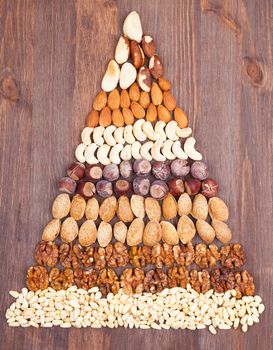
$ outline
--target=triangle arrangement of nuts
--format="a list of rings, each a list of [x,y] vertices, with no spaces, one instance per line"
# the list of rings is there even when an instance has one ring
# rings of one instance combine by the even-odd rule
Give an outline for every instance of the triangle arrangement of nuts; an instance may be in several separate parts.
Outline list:
[[[264,310],[261,297],[255,294],[254,278],[243,267],[246,259],[242,246],[232,242],[232,231],[228,224],[229,210],[224,200],[218,196],[219,188],[217,181],[210,177],[208,167],[199,151],[195,148],[196,141],[188,124],[188,117],[178,105],[171,89],[171,84],[164,76],[164,66],[157,52],[154,39],[149,35],[143,34],[139,15],[134,10],[126,18],[123,25],[123,34],[117,42],[114,57],[108,64],[101,83],[101,90],[95,97],[92,108],[87,118],[87,125],[81,132],[81,142],[75,149],[76,160],[68,167],[66,176],[58,180],[59,193],[52,205],[52,219],[45,227],[35,250],[35,264],[28,269],[26,275],[26,287],[21,292],[9,291],[15,300],[6,312],[7,321],[10,326],[35,327],[118,327],[149,329],[200,329],[207,328],[214,334],[220,329],[229,329],[241,326],[244,332],[255,323],[259,322],[259,316]]]

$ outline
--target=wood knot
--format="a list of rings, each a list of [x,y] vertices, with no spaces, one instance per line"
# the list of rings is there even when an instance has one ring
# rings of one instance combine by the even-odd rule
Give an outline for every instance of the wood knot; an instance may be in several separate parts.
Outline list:
[[[265,77],[264,71],[261,63],[257,60],[253,58],[248,57],[244,57],[243,62],[246,75],[248,76],[251,81],[252,84],[260,87],[264,85]]]
[[[5,98],[12,101],[18,101],[20,97],[20,90],[19,85],[13,75],[10,69],[5,69],[0,75],[0,94]]]

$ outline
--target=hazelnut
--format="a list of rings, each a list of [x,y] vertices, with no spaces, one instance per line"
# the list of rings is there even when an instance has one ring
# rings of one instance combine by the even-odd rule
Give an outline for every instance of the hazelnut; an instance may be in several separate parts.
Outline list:
[[[176,177],[183,177],[189,174],[190,170],[190,168],[189,164],[186,160],[180,159],[176,159],[172,161],[171,166],[171,170],[172,174]]]
[[[182,179],[177,179],[175,178],[168,181],[169,191],[173,196],[180,196],[185,191],[184,184]]]
[[[191,175],[195,178],[199,180],[204,180],[208,177],[209,173],[208,172],[208,168],[206,164],[204,162],[200,161],[195,161],[191,166]]]
[[[214,180],[209,178],[202,182],[202,193],[205,197],[210,198],[216,196],[219,190],[219,186],[217,182]]]
[[[71,164],[67,171],[67,175],[72,179],[76,181],[84,177],[85,173],[85,165],[79,162],[75,162]]]
[[[60,179],[58,183],[58,188],[60,192],[64,192],[70,194],[74,194],[76,189],[76,181],[69,177],[64,177]]]
[[[86,177],[91,179],[94,180],[98,180],[102,178],[102,174],[103,170],[102,169],[99,165],[93,164],[94,165],[89,165],[86,167],[85,174]]]
[[[82,181],[84,182],[80,182],[77,187],[77,193],[83,197],[88,198],[92,198],[96,191],[95,185],[92,182],[88,181]]]
[[[196,179],[191,178],[185,181],[185,187],[186,191],[189,195],[193,195],[197,194],[200,190],[201,186],[201,182],[200,181]]]

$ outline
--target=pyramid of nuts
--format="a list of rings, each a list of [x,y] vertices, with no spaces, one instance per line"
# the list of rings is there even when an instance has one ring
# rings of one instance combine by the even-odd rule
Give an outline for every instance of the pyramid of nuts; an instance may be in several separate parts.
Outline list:
[[[261,298],[255,295],[253,277],[243,267],[247,260],[241,244],[231,243],[232,231],[228,224],[229,210],[224,200],[218,196],[219,189],[218,182],[209,176],[209,170],[201,154],[195,147],[196,141],[188,124],[188,118],[183,109],[178,106],[171,90],[171,84],[164,76],[164,66],[156,50],[155,42],[151,36],[143,34],[139,15],[134,10],[126,18],[123,25],[123,34],[117,42],[114,59],[109,62],[101,83],[101,91],[96,95],[90,112],[87,117],[87,125],[81,132],[81,142],[75,149],[75,161],[68,167],[66,175],[58,181],[59,192],[52,205],[52,220],[46,224],[35,250],[35,264],[26,271],[26,287],[20,293],[13,291],[9,292],[16,300],[7,311],[6,315],[9,326],[60,327],[117,327],[167,329],[202,329],[207,327],[214,335],[217,329],[237,328],[240,324],[244,332],[254,323],[259,322],[259,315],[265,310]]]

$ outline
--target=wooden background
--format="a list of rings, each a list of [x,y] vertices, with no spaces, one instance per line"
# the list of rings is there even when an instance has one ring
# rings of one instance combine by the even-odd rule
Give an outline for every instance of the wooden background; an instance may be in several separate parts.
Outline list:
[[[273,278],[272,255],[272,81],[272,0],[232,0],[228,1],[202,0],[105,1],[99,0],[0,0],[0,219],[1,242],[0,247],[0,311],[0,349],[55,349],[183,349],[272,349],[273,303],[272,282]],[[93,98],[98,89],[107,61],[112,57],[124,17],[133,9],[140,13],[144,30],[155,38],[159,55],[165,64],[167,77],[172,81],[174,93],[180,105],[187,111],[201,150],[209,164],[212,176],[220,181],[221,195],[229,203],[231,211],[230,223],[234,231],[234,239],[243,243],[248,259],[247,268],[254,274],[258,292],[263,298],[267,308],[259,324],[252,327],[247,334],[237,331],[221,331],[214,337],[207,331],[128,330],[121,328],[115,330],[69,329],[11,329],[6,326],[4,312],[13,299],[7,294],[10,289],[21,289],[24,285],[26,268],[33,263],[33,249],[41,235],[41,230],[50,217],[50,206],[56,193],[56,182],[64,173],[71,160]]]

